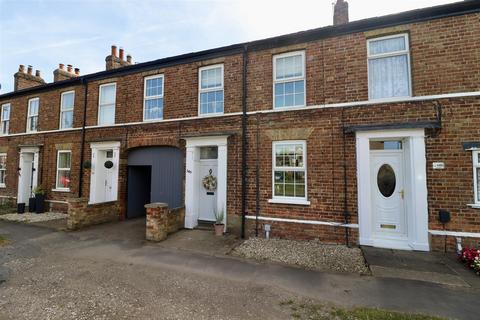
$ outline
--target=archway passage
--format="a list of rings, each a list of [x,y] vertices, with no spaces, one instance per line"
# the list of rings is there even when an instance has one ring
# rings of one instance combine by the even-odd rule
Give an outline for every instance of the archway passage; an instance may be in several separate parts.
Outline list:
[[[163,202],[168,204],[170,208],[174,208],[182,206],[183,194],[183,153],[178,148],[170,147],[149,147],[134,149],[129,152],[128,159],[127,206],[127,218],[133,218],[145,215],[145,211],[144,204],[152,202]]]

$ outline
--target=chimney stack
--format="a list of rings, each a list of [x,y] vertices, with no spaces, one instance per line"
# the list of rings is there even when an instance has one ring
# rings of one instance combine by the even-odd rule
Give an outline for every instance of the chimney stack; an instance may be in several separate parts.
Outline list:
[[[125,54],[125,50],[121,47],[120,46],[119,52],[119,56],[117,56],[117,48],[114,44],[111,47],[111,54],[105,58],[106,66],[106,70],[116,69],[119,68],[131,65],[132,63],[132,57],[129,55],[127,55],[127,60],[124,60]]]
[[[67,65],[67,69],[66,70],[63,63],[59,63],[59,67],[53,71],[54,78],[54,82],[62,81],[76,77],[80,75],[80,69],[76,67],[74,72],[73,70],[73,66],[70,64]]]
[[[345,24],[349,23],[348,3],[346,1],[342,0],[337,0],[334,7],[333,25],[335,26]]]
[[[35,75],[32,74],[34,68],[28,64],[27,73],[25,73],[25,65],[19,65],[19,70],[14,75],[14,91],[16,91],[32,87],[43,85],[45,84],[45,81],[41,78],[39,69],[35,71]]]

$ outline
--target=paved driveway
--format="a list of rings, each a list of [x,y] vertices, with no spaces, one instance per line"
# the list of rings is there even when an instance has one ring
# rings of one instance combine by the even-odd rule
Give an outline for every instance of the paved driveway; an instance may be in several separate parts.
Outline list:
[[[476,319],[480,309],[477,303],[479,292],[469,288],[440,285],[419,281],[321,273],[268,264],[261,264],[223,256],[212,256],[145,242],[139,237],[128,236],[128,224],[103,225],[80,232],[64,233],[31,226],[0,222],[0,234],[6,235],[12,242],[11,246],[0,248],[0,281],[7,280],[0,287],[0,319],[131,319],[287,319],[291,317],[290,311],[281,306],[282,301],[307,299],[344,306],[373,306],[402,311],[428,313],[462,319]]]

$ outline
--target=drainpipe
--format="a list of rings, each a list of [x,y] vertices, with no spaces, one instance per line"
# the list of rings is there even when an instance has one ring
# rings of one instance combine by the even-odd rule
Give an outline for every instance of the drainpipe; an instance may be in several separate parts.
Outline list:
[[[260,170],[259,165],[259,145],[260,147],[259,134],[260,130],[259,129],[260,116],[261,115],[257,114],[256,136],[256,209],[255,230],[255,236],[258,237],[259,222],[258,220],[260,208],[260,194],[259,189],[260,185],[259,178],[259,174]],[[269,233],[270,229],[269,228],[267,235],[267,240],[269,237]],[[265,227],[267,226],[266,224]]]
[[[82,131],[81,139],[80,154],[80,160],[78,186],[78,197],[80,198],[82,197],[83,175],[84,150],[85,148],[85,134],[86,120],[87,104],[88,88],[88,84],[87,80],[84,79],[86,78],[82,78],[82,82],[84,85],[85,90],[84,93],[84,103]]]
[[[241,238],[244,239],[245,237],[245,231],[246,209],[246,187],[247,153],[247,88],[247,55],[248,47],[246,44],[243,49],[243,67],[242,90],[242,159],[241,182],[241,216],[242,214],[241,223]]]
[[[350,215],[348,211],[348,201],[347,190],[348,192],[347,183],[347,172],[346,149],[346,139],[345,126],[344,113],[344,109],[342,108],[342,125],[343,147],[343,166],[344,194],[344,200],[343,198],[344,206],[344,210],[343,215],[344,213],[345,235],[345,241],[347,248],[349,245],[349,227],[348,229],[349,217]]]

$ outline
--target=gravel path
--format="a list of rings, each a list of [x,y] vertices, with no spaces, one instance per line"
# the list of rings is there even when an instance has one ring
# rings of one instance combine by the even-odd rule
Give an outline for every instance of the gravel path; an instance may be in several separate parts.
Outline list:
[[[329,245],[323,244],[317,241],[299,241],[275,239],[251,238],[233,250],[232,255],[259,260],[266,260],[288,264],[312,270],[342,272],[349,272],[363,274],[370,274],[369,270],[365,263],[363,255],[359,248],[351,248],[341,245]]]
[[[12,213],[8,214],[0,215],[0,220],[4,220],[17,222],[32,223],[48,221],[62,219],[66,219],[67,215],[63,213],[53,212],[47,212],[40,214],[27,212],[23,214]]]

